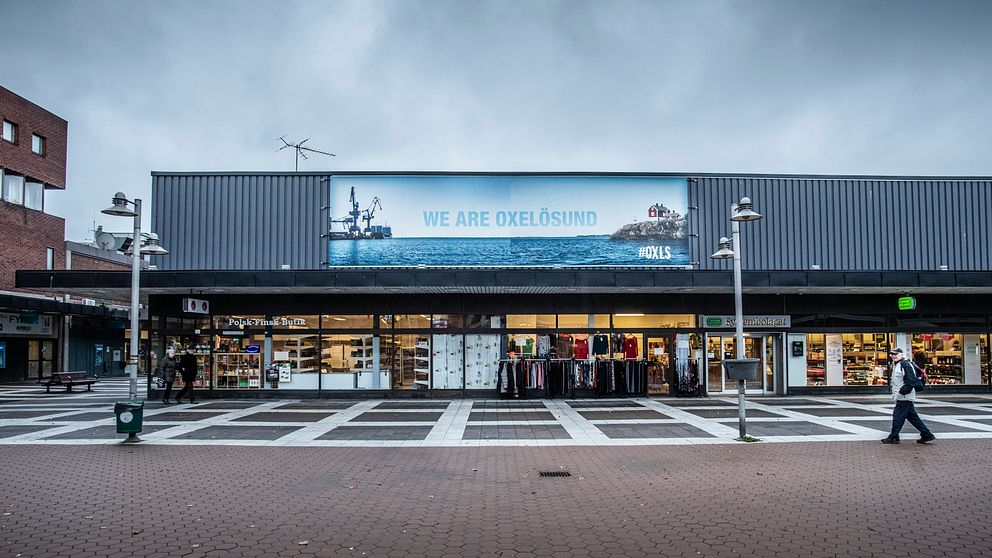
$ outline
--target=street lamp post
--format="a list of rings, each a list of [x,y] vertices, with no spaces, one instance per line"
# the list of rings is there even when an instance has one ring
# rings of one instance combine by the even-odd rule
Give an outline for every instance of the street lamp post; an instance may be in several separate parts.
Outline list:
[[[763,217],[753,210],[753,205],[749,197],[742,197],[740,202],[731,205],[731,214],[732,240],[722,236],[719,243],[719,250],[710,257],[714,259],[733,259],[733,276],[735,307],[736,360],[743,360],[745,348],[743,330],[742,291],[741,269],[740,222],[745,221],[755,221]],[[742,440],[746,437],[745,395],[747,381],[743,379],[738,379],[739,435]]]
[[[153,233],[143,241],[141,234],[141,199],[129,201],[123,193],[117,192],[112,200],[112,206],[101,211],[105,214],[116,216],[133,217],[133,234],[131,248],[132,260],[131,289],[130,328],[130,343],[129,358],[127,368],[130,379],[129,396],[131,400],[137,399],[137,378],[139,358],[140,334],[139,321],[140,303],[139,292],[141,255],[164,255],[169,253],[159,243],[157,235]],[[128,209],[129,204],[133,206],[134,210]]]

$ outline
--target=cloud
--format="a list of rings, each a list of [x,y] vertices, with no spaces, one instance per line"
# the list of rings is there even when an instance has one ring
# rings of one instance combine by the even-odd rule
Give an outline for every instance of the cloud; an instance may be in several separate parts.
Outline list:
[[[277,151],[280,135],[339,155],[301,161],[300,170],[559,170],[990,175],[990,42],[985,24],[992,9],[987,2],[649,2],[645,1],[427,2],[113,2],[5,3],[3,8],[8,26],[0,38],[0,83],[70,121],[68,190],[48,193],[48,209],[67,218],[67,238],[84,239],[95,220],[111,230],[128,227],[98,213],[116,190],[149,199],[151,170],[293,170],[292,150]],[[43,41],[33,30],[45,28]]]

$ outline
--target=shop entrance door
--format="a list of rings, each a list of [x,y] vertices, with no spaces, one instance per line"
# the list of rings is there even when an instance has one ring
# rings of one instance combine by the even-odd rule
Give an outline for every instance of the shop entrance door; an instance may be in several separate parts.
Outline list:
[[[647,357],[648,395],[667,395],[671,393],[670,379],[671,363],[673,345],[672,336],[647,337]]]
[[[746,381],[746,394],[775,394],[775,357],[779,334],[746,333],[744,338],[745,350],[744,358],[759,358],[759,372],[756,381]],[[736,341],[734,334],[707,334],[707,390],[709,394],[737,393],[737,381],[727,378],[722,365],[723,360],[736,358]]]

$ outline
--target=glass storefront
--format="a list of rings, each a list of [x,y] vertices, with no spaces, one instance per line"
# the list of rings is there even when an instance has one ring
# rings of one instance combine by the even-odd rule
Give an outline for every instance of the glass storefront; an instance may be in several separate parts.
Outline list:
[[[747,380],[744,387],[748,393],[776,393],[776,373],[777,367],[776,356],[779,340],[782,334],[771,334],[746,332],[744,338],[744,358],[759,359],[758,373],[755,380]],[[735,392],[737,388],[737,380],[727,377],[722,361],[737,358],[736,338],[733,333],[712,334],[707,335],[706,347],[707,359],[707,389],[708,393]]]
[[[296,390],[494,390],[501,364],[516,358],[584,362],[591,371],[597,362],[636,362],[643,381],[642,392],[654,395],[690,394],[701,385],[711,394],[735,391],[737,382],[727,379],[721,363],[737,353],[732,332],[698,333],[696,316],[688,314],[444,314],[351,315],[345,314],[299,315],[217,315],[210,318],[161,318],[164,331],[152,335],[151,351],[160,356],[169,345],[182,354],[186,346],[193,346],[201,372],[194,386],[201,389]],[[761,360],[759,378],[746,384],[749,392],[781,393],[783,381],[790,386],[886,386],[889,372],[888,349],[903,346],[927,371],[933,385],[992,385],[989,334],[944,332],[895,333],[871,331],[815,333],[746,333],[745,357]]]
[[[989,334],[949,333],[826,333],[828,334],[806,334],[805,361],[806,386],[887,386],[890,367],[888,349],[896,347],[903,348],[918,366],[926,369],[931,385],[989,385]]]
[[[515,358],[540,359],[594,363],[598,361],[637,363],[644,377],[650,376],[650,387],[638,388],[658,395],[672,392],[672,376],[687,369],[690,358],[674,359],[676,333],[656,333],[695,327],[694,315],[608,314],[509,314],[295,315],[231,314],[191,320],[173,317],[160,320],[167,330],[195,330],[198,334],[154,335],[152,345],[156,348],[194,346],[202,373],[194,387],[222,390],[238,389],[323,390],[425,390],[495,389],[500,362]],[[700,336],[691,334],[700,346]]]
[[[912,359],[919,366],[926,369],[930,384],[940,385],[964,383],[965,372],[964,361],[964,336],[960,334],[946,333],[912,333]],[[974,364],[978,365],[977,359]]]

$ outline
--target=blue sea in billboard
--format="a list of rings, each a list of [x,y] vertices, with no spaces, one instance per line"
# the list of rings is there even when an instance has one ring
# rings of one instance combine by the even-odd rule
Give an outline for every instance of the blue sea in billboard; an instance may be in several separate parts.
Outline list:
[[[661,242],[648,240],[612,240],[608,237],[573,237],[569,238],[400,238],[369,240],[339,241],[332,242],[329,262],[331,266],[406,266],[429,265],[504,266],[547,266],[554,265],[577,266],[615,265],[660,266],[683,266],[689,263],[688,242],[683,240]]]
[[[613,265],[636,266],[685,266],[689,264],[687,182],[685,178],[640,176],[580,175],[338,175],[331,178],[328,231],[330,266],[590,266]]]

